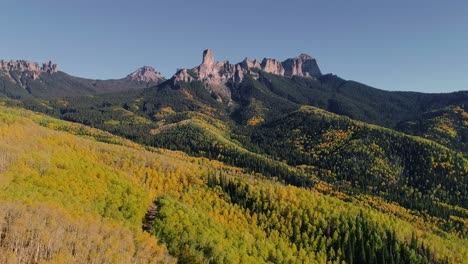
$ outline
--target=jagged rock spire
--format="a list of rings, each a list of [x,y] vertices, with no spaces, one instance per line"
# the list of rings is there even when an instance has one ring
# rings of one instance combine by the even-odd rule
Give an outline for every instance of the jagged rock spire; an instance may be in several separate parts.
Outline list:
[[[260,63],[256,60],[252,61],[247,58],[237,64],[231,64],[227,61],[223,62],[216,62],[214,59],[214,55],[212,49],[207,49],[203,51],[202,63],[199,66],[192,69],[191,72],[195,74],[196,78],[190,78],[187,71],[180,70],[176,73],[175,78],[176,81],[183,80],[195,80],[195,79],[212,83],[225,83],[229,81],[239,82],[242,81],[245,76],[249,75],[255,78],[259,75],[256,73],[260,70],[273,74],[288,77],[296,76],[307,77],[317,77],[321,75],[321,72],[315,59],[306,54],[301,54],[296,57],[288,59],[282,62],[278,61],[278,60],[266,58]]]
[[[45,63],[43,63],[41,67],[38,63],[24,60],[8,61],[0,60],[0,71],[2,72],[12,80],[22,86],[26,86],[21,79],[26,79],[30,78],[34,80],[38,79],[41,73],[53,74],[59,71],[58,66],[50,61]],[[13,72],[19,73],[21,77],[16,79],[12,77]]]
[[[42,64],[42,66],[35,62],[27,61],[23,60],[9,61],[0,60],[0,71],[6,72],[8,73],[14,71],[19,72],[22,74],[27,74],[31,75],[35,79],[43,72],[51,74],[58,72],[59,70],[56,64],[54,64],[50,61]]]
[[[211,49],[207,49],[203,51],[203,56],[202,65],[210,66],[213,65],[214,61],[213,51]]]

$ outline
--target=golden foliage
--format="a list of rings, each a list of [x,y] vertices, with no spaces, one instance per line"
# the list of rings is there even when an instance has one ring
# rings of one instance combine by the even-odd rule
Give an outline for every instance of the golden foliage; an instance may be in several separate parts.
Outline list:
[[[255,126],[260,123],[264,122],[264,118],[256,116],[255,116],[251,118],[247,121],[247,125],[251,126]]]
[[[171,263],[176,262],[167,253],[165,247],[157,244],[154,238],[143,232],[136,232],[115,221],[93,215],[83,215],[77,216],[69,213],[58,207],[40,203],[32,205],[25,205],[18,202],[1,202],[0,207],[0,263],[81,263],[90,261],[97,263]]]
[[[160,120],[172,115],[176,114],[176,112],[170,107],[163,107],[165,108],[161,108],[154,116],[156,119]]]

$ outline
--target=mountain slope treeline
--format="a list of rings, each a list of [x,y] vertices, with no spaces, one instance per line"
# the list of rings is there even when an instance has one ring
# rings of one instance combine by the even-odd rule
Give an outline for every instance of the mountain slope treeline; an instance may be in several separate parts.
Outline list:
[[[262,78],[281,79],[284,91],[294,95],[299,92],[308,93],[306,84],[318,81],[305,78],[284,78],[264,73],[258,80],[247,78],[236,88],[239,94],[232,94],[240,104],[228,106],[216,100],[201,82],[180,83],[175,86],[169,81],[153,88],[121,94],[42,101],[24,101],[20,104],[36,111],[42,111],[69,120],[93,126],[128,138],[145,145],[180,150],[190,154],[216,159],[237,166],[299,186],[310,187],[322,180],[334,185],[338,190],[348,193],[366,193],[379,196],[399,203],[410,209],[427,212],[432,216],[448,219],[453,215],[465,217],[445,204],[467,209],[466,195],[462,195],[467,186],[467,164],[463,154],[458,153],[459,149],[448,149],[438,144],[367,124],[291,102],[288,97],[263,83]],[[445,95],[447,103],[461,99],[454,95]],[[283,83],[304,81],[303,86]]]

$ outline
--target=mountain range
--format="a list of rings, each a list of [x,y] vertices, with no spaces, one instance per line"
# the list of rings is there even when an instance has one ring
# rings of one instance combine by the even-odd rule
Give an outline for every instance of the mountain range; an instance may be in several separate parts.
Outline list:
[[[399,123],[415,118],[433,110],[456,104],[466,104],[468,97],[468,92],[464,91],[441,94],[429,94],[414,92],[393,92],[377,89],[358,82],[345,80],[333,74],[322,74],[316,60],[305,53],[282,62],[266,58],[261,61],[246,59],[236,64],[214,61],[213,50],[204,50],[201,65],[190,69],[179,69],[168,81],[153,68],[146,65],[123,78],[112,80],[96,80],[74,77],[58,70],[58,66],[49,62],[42,65],[26,61],[0,61],[0,94],[12,98],[49,98],[118,92],[153,87],[158,85],[176,87],[181,83],[189,83],[200,82],[217,101],[226,103],[230,107],[242,106],[243,110],[255,107],[249,98],[255,89],[243,89],[246,83],[250,86],[261,86],[262,94],[254,96],[266,96],[268,100],[258,99],[261,103],[268,104],[274,101],[282,103],[270,108],[293,108],[297,105],[312,105],[340,115],[345,115],[355,119],[392,128],[396,127]]]
[[[468,199],[468,91],[435,94],[414,92],[386,91],[330,74],[323,74],[315,57],[304,54],[282,61],[266,58],[261,61],[246,59],[236,64],[216,61],[212,50],[204,50],[200,65],[187,69],[180,69],[167,80],[152,67],[146,66],[119,80],[94,80],[75,77],[62,72],[51,62],[40,64],[24,61],[0,61],[0,134],[6,135],[0,145],[8,155],[0,153],[0,186],[4,182],[5,195],[0,195],[0,199],[11,202],[12,212],[26,212],[30,203],[38,203],[39,208],[60,207],[61,212],[48,218],[66,216],[71,226],[78,226],[83,233],[93,233],[90,222],[77,222],[68,212],[75,209],[82,216],[100,220],[102,232],[96,234],[96,241],[107,235],[113,238],[101,247],[111,247],[118,239],[107,233],[109,226],[115,226],[132,247],[124,253],[128,261],[151,261],[141,254],[145,243],[152,245],[145,249],[161,262],[202,263],[420,263],[462,263],[467,257]],[[87,252],[86,247],[95,248],[94,241],[80,247],[75,255],[70,247],[62,248],[71,263]],[[0,249],[17,258],[19,254],[8,251],[8,240],[0,238]],[[96,261],[105,261],[107,256],[97,249]],[[49,261],[58,256],[54,254],[38,258]],[[68,201],[76,194],[76,202]]]
[[[51,62],[45,63],[41,66],[37,63],[23,60],[15,61],[8,61],[0,60],[0,95],[7,96],[13,98],[45,98],[65,96],[71,96],[104,93],[135,89],[147,88],[161,83],[165,79],[153,67],[145,66],[133,72],[124,78],[112,80],[95,80],[76,77],[72,76],[60,71],[57,65]]]

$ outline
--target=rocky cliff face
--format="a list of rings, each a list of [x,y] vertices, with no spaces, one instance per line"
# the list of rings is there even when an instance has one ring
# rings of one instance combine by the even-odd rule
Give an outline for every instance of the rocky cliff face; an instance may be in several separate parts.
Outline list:
[[[133,81],[144,82],[149,83],[153,82],[154,83],[158,83],[164,80],[163,76],[152,67],[148,66],[144,66],[144,67],[138,69],[132,73],[127,76],[127,78]]]
[[[195,80],[195,78],[189,74],[188,70],[186,69],[178,69],[176,73],[173,78],[174,78],[174,81],[190,82]]]
[[[297,76],[306,77],[317,77],[322,74],[315,59],[308,55],[302,54],[294,58],[288,59],[282,62],[272,59],[264,58],[261,63],[256,60],[251,61],[247,58],[241,62],[236,64],[230,64],[229,61],[217,62],[214,59],[213,51],[208,49],[203,52],[202,64],[190,70],[183,69],[178,71],[173,78],[176,81],[183,81],[187,82],[197,80],[205,82],[209,84],[224,84],[230,81],[235,82],[240,82],[247,76],[258,77],[258,71],[263,71],[269,73],[287,77]],[[189,75],[189,71],[194,74]]]
[[[50,61],[42,64],[42,66],[37,63],[23,60],[12,61],[8,61],[0,60],[0,71],[16,82],[23,86],[22,81],[26,78],[31,78],[34,80],[38,79],[41,73],[45,73],[52,74],[58,72],[59,70],[56,64],[54,64]]]
[[[306,54],[302,54],[296,57],[288,59],[281,63],[285,71],[284,75],[289,77],[294,76],[298,76],[307,77],[309,76],[316,77],[321,75],[321,72],[315,59],[310,56]]]
[[[241,68],[246,69],[258,69],[260,70],[262,68],[260,62],[259,62],[255,59],[256,60],[252,61],[247,58],[245,58],[240,64]]]
[[[261,64],[261,66],[262,70],[268,73],[274,74],[277,75],[284,76],[284,69],[281,63],[281,62],[278,61],[274,59],[270,59],[264,58]]]

